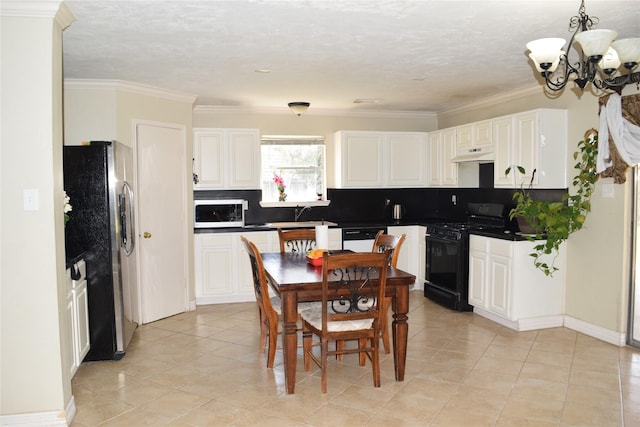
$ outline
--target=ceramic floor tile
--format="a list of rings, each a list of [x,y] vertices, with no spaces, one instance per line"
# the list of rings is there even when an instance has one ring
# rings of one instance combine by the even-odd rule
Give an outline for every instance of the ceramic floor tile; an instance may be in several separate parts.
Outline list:
[[[330,425],[463,427],[472,426],[512,427],[640,426],[640,350],[627,347],[620,348],[565,328],[553,328],[536,331],[516,332],[469,312],[461,313],[448,310],[425,299],[420,289],[410,293],[408,356],[404,382],[395,381],[393,355],[381,354],[381,388],[373,388],[371,366],[359,367],[356,356],[348,355],[343,361],[329,360],[328,394],[321,395],[319,369],[314,366],[310,372],[305,372],[300,351],[297,362],[295,395],[286,395],[281,350],[276,351],[276,362],[273,369],[266,368],[266,356],[258,350],[258,312],[254,303],[225,304],[201,306],[196,310],[139,327],[122,361],[84,362],[71,382],[77,411],[72,427],[115,426],[135,427],[151,425],[177,427],[212,426],[293,426],[308,427]]]

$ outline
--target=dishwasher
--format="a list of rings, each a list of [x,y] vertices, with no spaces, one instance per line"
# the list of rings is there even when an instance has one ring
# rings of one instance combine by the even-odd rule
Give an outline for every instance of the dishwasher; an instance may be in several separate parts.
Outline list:
[[[343,249],[347,250],[351,250],[355,252],[371,252],[372,250],[374,241],[377,233],[382,229],[384,233],[388,233],[386,226],[380,226],[376,227],[370,226],[366,226],[362,227],[342,228],[342,237]]]

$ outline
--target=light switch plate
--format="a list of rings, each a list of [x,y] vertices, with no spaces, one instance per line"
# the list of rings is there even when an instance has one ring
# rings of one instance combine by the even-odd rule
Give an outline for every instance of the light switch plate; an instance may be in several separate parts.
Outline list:
[[[602,197],[605,198],[614,198],[614,186],[613,182],[606,182],[602,184]]]
[[[28,211],[35,211],[39,210],[39,193],[38,189],[23,189],[23,210]]]

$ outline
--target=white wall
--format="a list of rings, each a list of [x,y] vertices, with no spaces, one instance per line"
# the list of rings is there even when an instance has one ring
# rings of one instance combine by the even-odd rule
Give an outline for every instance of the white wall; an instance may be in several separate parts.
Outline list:
[[[62,29],[72,23],[73,17],[65,6],[56,1],[41,2],[42,10],[31,9],[27,18],[19,3],[3,2],[1,24],[1,102],[2,134],[0,155],[1,175],[0,240],[1,260],[0,375],[2,383],[0,394],[0,424],[10,424],[26,413],[44,413],[43,423],[65,425],[66,408],[71,399],[70,373],[66,369],[70,355],[67,350],[70,329],[66,317],[66,302],[62,169]],[[37,191],[37,210],[23,209],[23,192],[26,188]]]
[[[602,180],[600,180],[592,197],[592,210],[587,219],[584,229],[570,236],[567,243],[567,267],[565,272],[567,280],[566,301],[566,315],[607,330],[623,334],[626,330],[627,300],[629,285],[629,253],[627,245],[631,233],[628,220],[630,183],[614,186],[614,198],[603,198]],[[559,97],[553,98],[546,97],[541,86],[512,98],[489,100],[487,104],[443,115],[440,119],[440,127],[448,127],[474,121],[537,108],[562,108],[568,110],[568,169],[572,178],[576,173],[572,153],[577,150],[577,143],[583,139],[585,131],[591,128],[599,129],[598,98],[590,93],[577,94],[569,85]],[[623,95],[638,93],[634,85],[625,87]]]

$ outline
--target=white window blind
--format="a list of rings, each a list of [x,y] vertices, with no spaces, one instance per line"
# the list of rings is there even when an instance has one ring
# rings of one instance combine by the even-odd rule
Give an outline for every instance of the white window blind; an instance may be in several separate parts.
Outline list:
[[[301,202],[317,200],[324,197],[326,193],[325,174],[325,142],[323,136],[287,135],[263,135],[261,141],[262,175],[261,179],[262,201],[274,202],[279,200],[279,192],[273,179],[275,173],[284,180],[286,197],[287,202]]]

